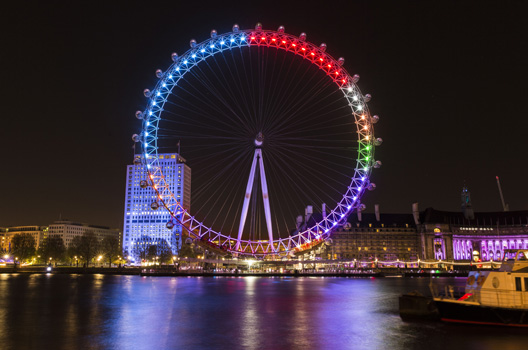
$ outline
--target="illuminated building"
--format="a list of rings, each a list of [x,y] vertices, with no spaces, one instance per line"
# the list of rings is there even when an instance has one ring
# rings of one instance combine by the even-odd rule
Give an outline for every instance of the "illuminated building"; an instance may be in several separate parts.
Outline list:
[[[417,261],[420,253],[420,242],[413,219],[412,214],[381,214],[377,211],[376,213],[360,213],[360,215],[352,215],[348,218],[348,222],[331,235],[332,243],[329,252],[328,258],[363,261]]]
[[[81,236],[86,233],[93,233],[97,237],[100,242],[103,238],[108,236],[112,237],[119,238],[120,232],[118,229],[112,229],[108,227],[76,222],[67,220],[59,220],[61,221],[56,221],[49,226],[47,233],[48,236],[57,236],[62,238],[66,248],[70,247],[74,238],[77,236]]]
[[[173,254],[177,253],[181,244],[182,227],[177,224],[171,229],[167,228],[167,223],[172,219],[169,213],[161,204],[157,203],[157,197],[155,191],[145,183],[148,179],[148,174],[143,164],[135,164],[127,166],[123,238],[123,253],[134,259],[134,247],[143,244],[158,244],[166,242],[170,247]],[[182,204],[185,209],[190,209],[191,170],[185,163],[185,159],[175,153],[159,154],[159,163],[166,181],[169,185],[169,189]],[[154,210],[151,205],[156,202],[159,207]],[[141,159],[141,155],[136,155],[136,159]]]
[[[33,225],[31,226],[22,226],[8,227],[0,230],[1,238],[1,247],[2,251],[7,252],[11,251],[11,241],[14,235],[19,234],[30,234],[34,238],[36,246],[35,247],[37,250],[40,245],[45,237],[48,231],[48,226],[39,226]]]
[[[6,232],[7,229],[2,227],[0,227],[0,251],[5,252]]]
[[[422,242],[423,258],[430,260],[479,261],[497,261],[502,259],[504,249],[519,249],[528,248],[528,211],[488,212],[475,212],[472,219],[467,219],[464,212],[455,212],[439,211],[429,207],[420,216],[419,230]]]

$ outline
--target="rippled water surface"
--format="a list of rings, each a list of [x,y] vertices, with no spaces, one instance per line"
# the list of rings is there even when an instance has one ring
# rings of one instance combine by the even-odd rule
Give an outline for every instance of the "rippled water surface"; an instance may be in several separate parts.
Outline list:
[[[255,277],[189,278],[87,275],[34,275],[0,274],[0,346],[4,349],[282,349],[493,349],[528,349],[528,330],[450,325],[439,323],[405,323],[398,316],[398,295],[413,290],[428,292],[428,279],[381,278],[371,279],[333,278],[277,278]],[[464,283],[459,279],[436,279],[441,283]]]

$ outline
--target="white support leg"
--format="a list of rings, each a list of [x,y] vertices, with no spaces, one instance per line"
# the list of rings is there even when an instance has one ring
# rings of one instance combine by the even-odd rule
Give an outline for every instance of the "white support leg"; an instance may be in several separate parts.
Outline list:
[[[236,250],[240,249],[240,242],[245,224],[246,219],[253,186],[254,181],[255,177],[256,164],[257,160],[257,153],[261,150],[256,148],[252,164],[248,181],[241,215],[239,228],[237,241],[236,246]]]
[[[273,237],[272,226],[270,206],[269,201],[269,197],[266,179],[263,161],[261,149],[257,149],[256,152],[258,152],[260,170],[261,182],[261,186],[263,198],[265,214],[268,233],[270,246],[274,251],[273,244]]]

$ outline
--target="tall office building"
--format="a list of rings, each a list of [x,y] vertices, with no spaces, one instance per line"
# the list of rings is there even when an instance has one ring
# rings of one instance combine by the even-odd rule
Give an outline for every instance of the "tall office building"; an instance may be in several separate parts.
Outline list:
[[[123,248],[124,254],[128,255],[132,263],[139,264],[138,250],[143,250],[150,245],[161,245],[168,244],[173,254],[177,252],[181,246],[182,227],[178,224],[171,229],[167,229],[167,223],[171,218],[169,213],[162,205],[156,210],[151,209],[151,205],[156,199],[156,193],[151,187],[141,188],[140,182],[149,178],[145,166],[141,164],[127,165],[125,205],[123,235]],[[191,170],[185,163],[185,159],[175,153],[158,154],[163,173],[171,191],[182,204],[185,209],[190,210]]]

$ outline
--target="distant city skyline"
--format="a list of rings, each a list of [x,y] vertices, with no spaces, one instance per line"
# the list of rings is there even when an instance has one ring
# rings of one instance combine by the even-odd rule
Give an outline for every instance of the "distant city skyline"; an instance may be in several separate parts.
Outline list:
[[[0,131],[0,141],[5,151],[0,178],[0,226],[45,225],[60,218],[121,228],[125,194],[122,173],[134,156],[130,136],[140,130],[140,123],[134,116],[135,110],[143,110],[146,102],[142,89],[154,87],[156,69],[165,69],[171,64],[171,52],[185,53],[190,39],[205,40],[213,28],[222,33],[230,31],[235,22],[242,28],[252,28],[258,21],[271,30],[283,24],[288,32],[296,35],[306,31],[308,41],[318,44],[325,41],[331,56],[346,58],[344,66],[350,73],[362,75],[359,84],[362,92],[374,95],[369,105],[372,114],[381,115],[374,134],[385,139],[375,156],[384,164],[372,177],[378,189],[363,196],[368,212],[373,212],[375,202],[386,213],[410,213],[412,202],[420,202],[420,208],[460,211],[460,193],[464,184],[470,189],[474,212],[503,211],[495,176],[500,177],[504,197],[511,210],[528,210],[526,178],[528,174],[526,138],[528,107],[523,102],[526,54],[523,50],[525,27],[521,2],[485,1],[474,3],[361,2],[325,8],[282,4],[279,12],[273,6],[257,10],[250,4],[229,9],[216,3],[195,5],[165,4],[161,7],[137,1],[119,2],[105,4],[45,3],[34,2],[29,6],[10,2],[1,25],[4,51],[0,58],[3,68],[1,94],[4,100],[4,126]],[[186,146],[182,143],[181,154],[186,158]]]

